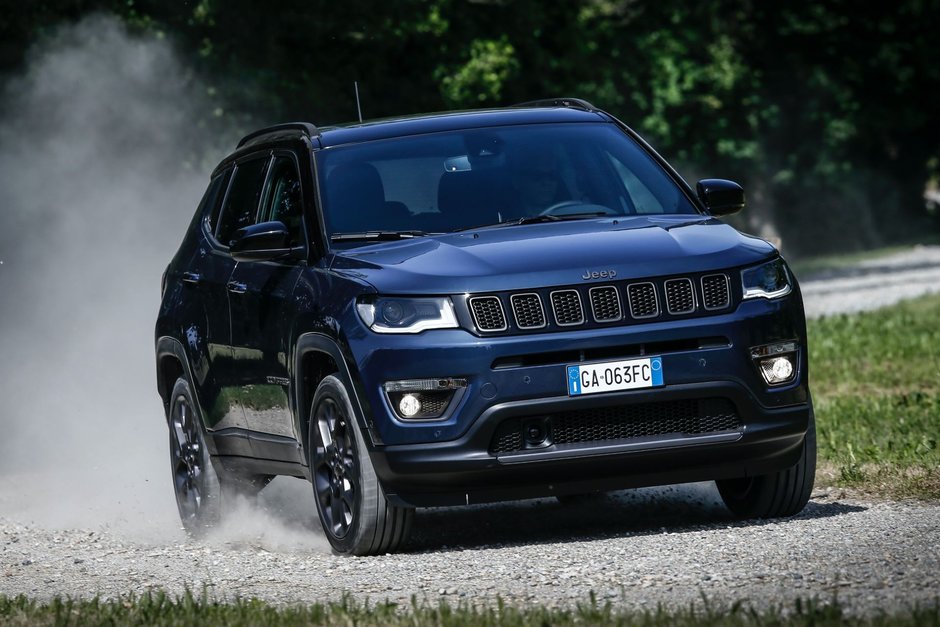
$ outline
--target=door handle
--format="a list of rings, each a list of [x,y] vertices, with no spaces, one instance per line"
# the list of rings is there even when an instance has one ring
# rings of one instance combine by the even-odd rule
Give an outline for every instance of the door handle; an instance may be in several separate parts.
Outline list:
[[[201,278],[200,274],[192,272],[182,272],[182,282],[189,284],[198,284]]]
[[[247,284],[239,282],[234,281],[230,281],[227,285],[229,292],[237,294],[242,294],[246,293],[247,289]]]

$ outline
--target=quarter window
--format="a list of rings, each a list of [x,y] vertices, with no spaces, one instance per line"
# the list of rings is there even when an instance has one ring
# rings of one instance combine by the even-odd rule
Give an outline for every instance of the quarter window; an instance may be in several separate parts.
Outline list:
[[[212,179],[203,199],[199,212],[200,216],[205,215],[205,219],[208,232],[213,233],[217,224],[221,207],[221,203],[232,169],[228,169]]]

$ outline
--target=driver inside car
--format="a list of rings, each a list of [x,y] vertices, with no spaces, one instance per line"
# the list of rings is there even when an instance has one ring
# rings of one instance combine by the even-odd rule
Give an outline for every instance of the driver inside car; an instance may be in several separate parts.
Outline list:
[[[543,150],[534,150],[525,154],[515,155],[510,164],[511,184],[515,193],[517,217],[537,216],[547,209],[559,203],[570,199],[561,176],[560,160],[550,148]]]

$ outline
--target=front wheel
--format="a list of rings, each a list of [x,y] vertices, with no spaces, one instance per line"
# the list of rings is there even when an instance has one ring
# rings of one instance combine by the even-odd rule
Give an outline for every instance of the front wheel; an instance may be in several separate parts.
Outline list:
[[[319,518],[326,537],[336,553],[354,555],[372,555],[395,551],[406,540],[414,513],[413,509],[394,506],[388,502],[376,475],[363,437],[354,416],[348,392],[340,380],[333,376],[327,376],[318,386],[311,406],[308,441],[309,461]]]
[[[737,516],[743,518],[775,518],[795,515],[803,509],[808,501],[814,484],[816,461],[816,437],[814,413],[810,405],[809,422],[799,461],[792,467],[770,474],[747,478],[721,480],[715,481],[721,497],[728,509]]]

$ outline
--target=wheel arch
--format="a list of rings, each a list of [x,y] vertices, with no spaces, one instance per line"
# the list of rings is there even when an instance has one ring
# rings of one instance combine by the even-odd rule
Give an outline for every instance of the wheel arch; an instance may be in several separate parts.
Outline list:
[[[372,421],[368,419],[368,404],[363,402],[362,383],[353,373],[355,368],[350,366],[349,359],[336,339],[319,332],[310,332],[302,335],[297,340],[295,354],[295,402],[298,409],[299,430],[303,439],[301,444],[306,452],[309,427],[309,411],[317,386],[326,376],[334,375],[343,383],[349,394],[355,418],[363,433],[368,433],[367,444],[373,446],[383,444]]]
[[[170,398],[175,382],[181,376],[185,376],[190,385],[191,392],[195,394],[192,375],[184,348],[181,342],[175,338],[167,336],[161,336],[156,343],[156,370],[158,391],[164,406],[165,414],[168,413]],[[197,400],[197,409],[201,411]]]

